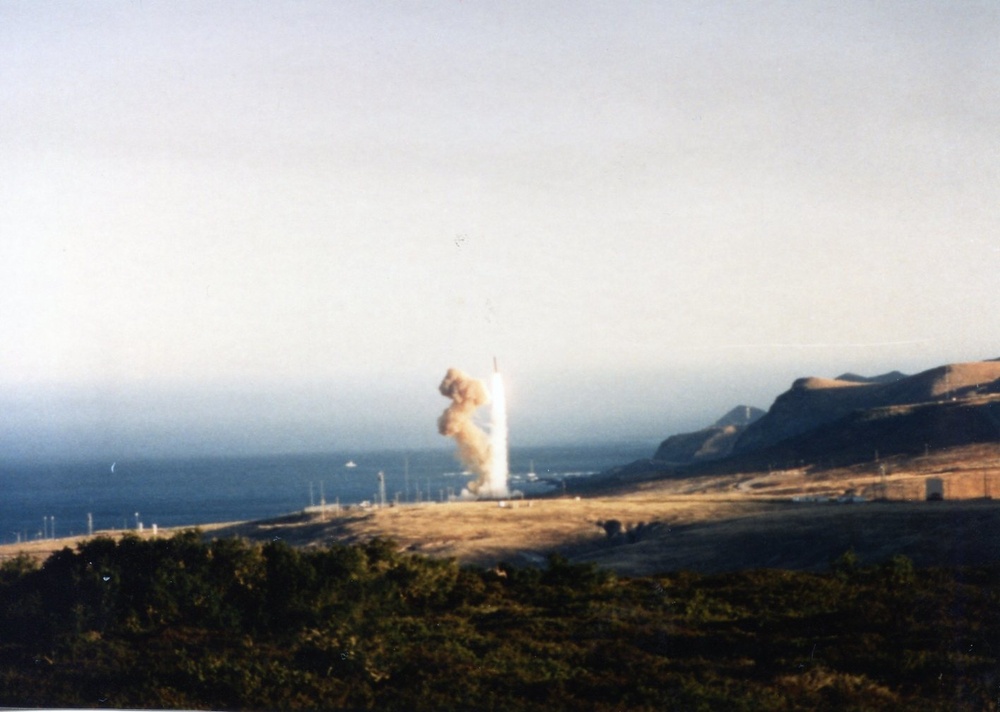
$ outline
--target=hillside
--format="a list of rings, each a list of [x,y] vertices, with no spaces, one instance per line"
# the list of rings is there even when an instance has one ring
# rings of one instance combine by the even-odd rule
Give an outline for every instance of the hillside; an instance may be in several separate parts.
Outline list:
[[[836,420],[736,458],[741,470],[758,470],[770,467],[784,467],[807,463],[815,466],[834,467],[869,461],[896,455],[910,455],[975,443],[1000,442],[1000,395],[986,395],[949,401],[890,406],[853,410]]]
[[[789,390],[779,396],[765,415],[754,419],[734,434],[731,428],[710,427],[697,432],[677,434],[664,440],[653,457],[613,468],[585,481],[572,483],[575,492],[597,492],[633,483],[718,476],[722,477],[806,468],[820,471],[874,463],[895,457],[912,458],[939,452],[962,453],[962,448],[1000,443],[1000,360],[944,365],[909,377],[897,371],[870,378],[847,372],[836,378],[798,378]]]
[[[790,389],[778,397],[765,416],[748,426],[733,446],[732,453],[738,455],[759,452],[788,439],[817,429],[855,412],[895,406],[963,400],[978,396],[1000,392],[1000,361],[985,361],[942,366],[911,376],[887,379],[883,378],[865,379],[849,374],[840,379],[802,378],[795,381]],[[924,442],[916,442],[915,447],[920,448]]]
[[[735,443],[747,427],[765,414],[763,410],[750,406],[741,405],[734,408],[711,425],[698,431],[670,436],[662,442],[654,455],[653,460],[677,465],[722,458],[730,454]]]
[[[775,523],[767,513],[744,512],[709,525],[651,524],[648,539],[613,535],[579,564],[553,553],[535,566],[468,567],[403,552],[385,540],[301,549],[273,536],[262,544],[234,538],[204,542],[192,531],[154,540],[97,538],[49,558],[41,568],[22,558],[0,567],[0,707],[21,709],[210,709],[471,710],[616,712],[620,710],[992,710],[1000,677],[1000,616],[996,604],[997,564],[976,565],[976,534],[987,531],[982,550],[997,546],[997,508],[940,502],[919,507],[855,508],[845,517],[800,507]],[[749,557],[767,569],[705,575],[689,569],[619,577],[614,571],[648,549],[665,551],[674,565],[684,565],[678,549],[723,571]],[[918,561],[898,554],[869,566],[850,547],[875,541],[885,551],[901,540],[926,561],[927,550],[949,557],[948,567],[923,569]],[[814,562],[833,552],[817,572],[778,570],[773,566]],[[921,530],[941,535],[930,547],[912,544],[912,533]],[[794,559],[782,554],[790,541],[799,549]],[[882,532],[871,531],[877,522],[891,522]],[[824,538],[835,534],[832,551]]]

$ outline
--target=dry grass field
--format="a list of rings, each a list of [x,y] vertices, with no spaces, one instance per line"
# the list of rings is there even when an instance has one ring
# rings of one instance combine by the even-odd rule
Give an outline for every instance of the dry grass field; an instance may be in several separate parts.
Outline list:
[[[905,460],[899,458],[834,470],[797,469],[770,473],[643,482],[618,491],[583,497],[558,497],[500,502],[460,502],[292,514],[275,520],[201,526],[207,537],[236,536],[258,541],[280,538],[295,546],[321,546],[331,542],[353,543],[383,537],[396,541],[401,549],[434,557],[452,557],[464,563],[490,566],[502,561],[520,565],[540,564],[550,552],[633,575],[680,569],[716,571],[763,567],[823,570],[835,557],[852,548],[862,561],[881,561],[897,553],[907,555],[919,565],[982,563],[1000,559],[1000,501],[983,498],[984,491],[1000,495],[1000,446],[977,445]],[[75,546],[79,538],[43,541],[0,547],[0,558],[23,552],[41,558],[65,546]],[[793,496],[835,497],[849,490],[870,500],[866,503],[794,502]],[[923,502],[926,478],[939,477],[945,482],[945,502]]]
[[[354,543],[379,537],[393,539],[405,550],[436,557],[453,557],[465,563],[491,565],[503,560],[520,564],[540,563],[552,551],[582,551],[607,539],[604,528],[597,523],[617,519],[627,526],[664,520],[688,524],[724,519],[775,509],[775,505],[762,502],[738,494],[730,497],[664,496],[657,494],[638,494],[624,497],[556,498],[508,501],[502,506],[495,501],[416,504],[396,507],[362,509],[357,507],[336,511],[331,507],[326,513],[294,514],[272,520],[218,524],[199,527],[209,537],[237,536],[256,541],[281,539],[295,546],[320,546],[329,542]],[[1,557],[25,553],[42,559],[65,546],[75,546],[84,536],[0,546]],[[171,530],[160,529],[159,536],[170,536]],[[150,538],[151,531],[130,534]],[[119,537],[123,531],[98,534]]]

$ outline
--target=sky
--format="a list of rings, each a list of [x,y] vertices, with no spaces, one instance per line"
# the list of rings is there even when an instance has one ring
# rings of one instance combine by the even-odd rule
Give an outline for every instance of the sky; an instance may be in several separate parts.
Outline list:
[[[512,445],[607,440],[650,440],[707,425],[738,403],[766,408],[797,376],[919,371],[945,363],[998,358],[1000,233],[1000,6],[993,2],[595,2],[350,2],[2,2],[0,6],[0,419],[0,456],[277,452],[441,446],[435,419],[447,404],[436,388],[449,366],[488,379],[495,354],[506,381]]]

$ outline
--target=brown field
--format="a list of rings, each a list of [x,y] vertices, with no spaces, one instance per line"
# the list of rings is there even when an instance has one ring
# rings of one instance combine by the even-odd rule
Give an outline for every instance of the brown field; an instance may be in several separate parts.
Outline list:
[[[451,557],[465,563],[489,566],[504,561],[520,565],[540,564],[550,552],[633,575],[680,569],[711,571],[766,567],[818,570],[827,567],[830,560],[852,548],[863,562],[877,562],[899,553],[910,557],[919,565],[977,564],[1000,561],[1000,500],[985,499],[982,494],[1000,493],[1000,446],[977,445],[905,460],[894,459],[842,469],[815,471],[807,468],[773,473],[645,482],[617,492],[588,496],[490,502],[461,502],[333,511],[295,514],[269,521],[217,524],[200,527],[207,537],[238,536],[259,541],[282,539],[295,546],[320,546],[332,541],[348,543],[383,537],[395,540],[402,549],[434,557]],[[22,552],[41,558],[65,546],[75,546],[80,537],[0,547],[0,559]],[[842,495],[847,489],[874,501],[886,494],[889,500],[850,504],[790,501],[795,495]],[[939,477],[945,481],[945,502],[924,502],[924,484],[927,477]],[[610,537],[602,522],[619,521],[621,532]]]

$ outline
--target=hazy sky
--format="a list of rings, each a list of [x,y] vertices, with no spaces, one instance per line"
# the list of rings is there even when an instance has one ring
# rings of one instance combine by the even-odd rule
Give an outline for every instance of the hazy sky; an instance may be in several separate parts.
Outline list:
[[[220,451],[436,445],[435,419],[446,403],[435,388],[449,365],[487,377],[495,353],[507,378],[513,443],[579,439],[658,438],[707,423],[738,402],[765,407],[798,376],[921,370],[946,362],[1000,357],[997,277],[1000,260],[1000,11],[996,2],[266,2],[3,2],[0,10],[0,444],[8,454],[61,449],[139,453],[178,446]]]

